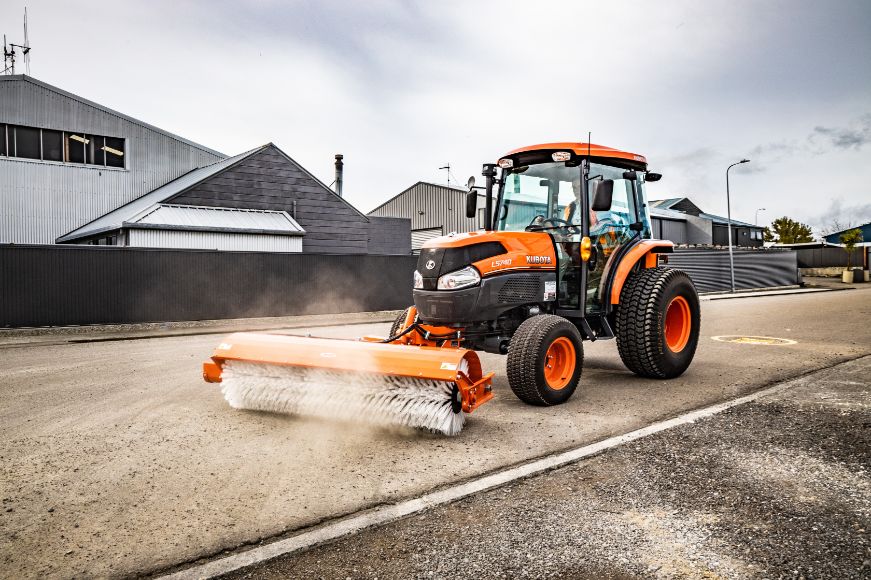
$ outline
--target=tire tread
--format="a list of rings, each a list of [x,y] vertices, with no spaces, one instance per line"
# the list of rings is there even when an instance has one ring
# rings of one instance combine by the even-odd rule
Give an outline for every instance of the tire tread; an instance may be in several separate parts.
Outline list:
[[[692,285],[692,281],[686,273],[680,270],[662,267],[639,270],[631,276],[622,289],[616,320],[616,329],[618,352],[625,366],[634,373],[647,378],[669,378],[668,374],[661,364],[663,357],[661,335],[663,331],[657,305],[667,286],[675,279],[684,278]]]
[[[553,315],[539,315],[530,318],[523,322],[512,337],[506,363],[509,386],[517,397],[525,403],[538,406],[549,406],[553,404],[547,401],[540,392],[537,375],[537,355],[541,350],[548,334],[556,327],[564,324],[570,326],[572,331],[577,333],[576,328],[568,321],[561,317]],[[576,349],[577,355],[577,365],[583,366],[583,349]],[[578,344],[582,343],[578,334]]]

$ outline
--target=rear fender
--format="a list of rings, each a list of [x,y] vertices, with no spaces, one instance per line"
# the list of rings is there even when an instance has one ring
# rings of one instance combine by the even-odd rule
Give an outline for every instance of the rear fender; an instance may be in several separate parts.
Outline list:
[[[642,268],[652,268],[657,266],[657,254],[661,253],[672,252],[674,246],[673,242],[664,240],[641,240],[626,252],[621,258],[612,276],[610,288],[610,303],[614,305],[618,304],[621,292],[626,280],[636,264],[640,263]]]

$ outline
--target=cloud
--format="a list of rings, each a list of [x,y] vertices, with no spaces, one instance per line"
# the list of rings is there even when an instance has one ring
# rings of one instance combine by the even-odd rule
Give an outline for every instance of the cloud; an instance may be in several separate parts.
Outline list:
[[[850,127],[830,127],[818,126],[814,128],[814,132],[808,139],[813,145],[818,145],[822,142],[831,146],[837,149],[850,149],[859,150],[871,140],[871,114],[867,114]]]
[[[847,204],[840,198],[836,198],[831,201],[828,208],[815,219],[812,224],[826,234],[871,222],[871,203]]]
[[[749,156],[753,163],[744,165],[740,168],[740,173],[759,173],[765,171],[771,166],[795,155],[808,154],[820,155],[838,150],[859,150],[871,141],[871,114],[866,114],[845,127],[830,127],[816,126],[810,134],[803,140],[785,140],[757,145],[749,150]]]

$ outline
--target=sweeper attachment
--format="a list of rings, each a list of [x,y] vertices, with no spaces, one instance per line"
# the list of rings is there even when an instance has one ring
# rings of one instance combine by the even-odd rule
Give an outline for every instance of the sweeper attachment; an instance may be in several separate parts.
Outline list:
[[[241,333],[228,336],[204,365],[205,380],[223,383],[224,396],[233,407],[412,427],[453,435],[461,430],[465,415],[492,398],[491,374],[483,374],[476,351],[507,355],[507,386],[526,404],[546,406],[568,402],[580,382],[583,364],[583,341],[616,339],[619,354],[627,369],[645,378],[668,379],[684,373],[693,359],[699,335],[699,299],[689,275],[666,265],[673,243],[653,238],[644,187],[662,176],[649,171],[644,156],[588,143],[551,143],[518,149],[484,168],[486,188],[476,187],[470,178],[465,217],[476,220],[481,189],[485,189],[484,230],[432,238],[423,245],[413,279],[413,304],[395,320],[388,338],[353,341],[266,334]]]
[[[204,366],[204,379],[210,382],[221,382],[224,395],[231,407],[352,421],[384,426],[405,426],[451,435],[459,433],[464,423],[464,415],[491,398],[491,373],[483,377],[478,356],[473,350],[384,343],[371,340],[354,341],[272,334],[236,333],[225,338]]]

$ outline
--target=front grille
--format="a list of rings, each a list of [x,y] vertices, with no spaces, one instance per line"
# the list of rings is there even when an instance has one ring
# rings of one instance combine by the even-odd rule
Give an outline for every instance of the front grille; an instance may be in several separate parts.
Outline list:
[[[479,261],[506,253],[505,247],[500,242],[485,242],[458,248],[437,248],[423,249],[419,256],[417,269],[423,278],[424,289],[431,290],[436,289],[437,279],[443,275],[461,269]],[[433,266],[427,269],[427,265]]]
[[[540,284],[538,276],[514,276],[504,284],[498,293],[497,299],[501,303],[520,303],[537,302],[540,295]]]

